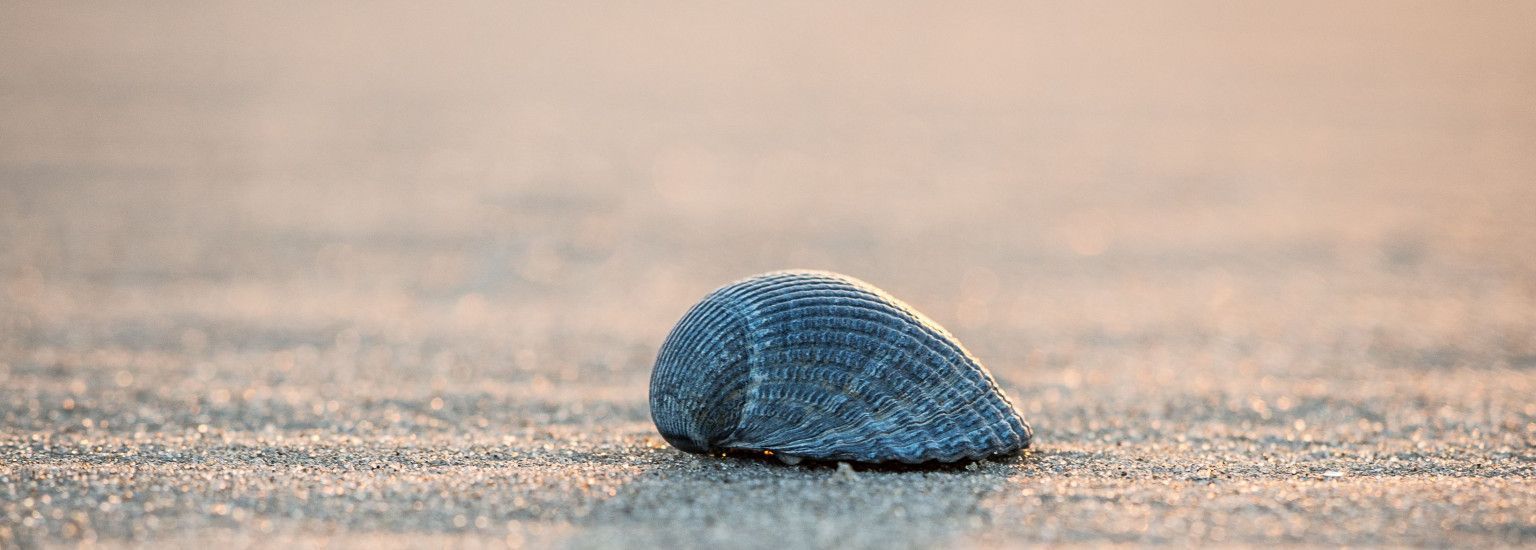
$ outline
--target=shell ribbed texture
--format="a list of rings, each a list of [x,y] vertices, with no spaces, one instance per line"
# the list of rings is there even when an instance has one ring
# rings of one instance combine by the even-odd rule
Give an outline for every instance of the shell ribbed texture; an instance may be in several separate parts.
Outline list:
[[[761,450],[814,459],[871,462],[946,462],[1016,452],[1028,446],[1032,432],[984,367],[946,331],[899,300],[858,279],[827,272],[789,271],[753,276],[718,289],[690,310],[667,337],[653,370],[650,389],[652,417],[663,436],[680,450],[710,453],[728,449]]]

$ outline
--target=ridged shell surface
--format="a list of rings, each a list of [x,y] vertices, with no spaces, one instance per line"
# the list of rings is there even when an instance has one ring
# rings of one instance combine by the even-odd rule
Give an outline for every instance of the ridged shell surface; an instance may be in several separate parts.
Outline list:
[[[945,330],[910,307],[872,285],[841,274],[811,271],[784,271],[755,276],[718,288],[687,312],[662,345],[650,381],[650,408],[657,429],[670,444],[685,451],[705,453],[729,450],[770,451],[782,458],[882,462],[944,462],[1015,453],[1029,446],[1032,431],[982,364]]]

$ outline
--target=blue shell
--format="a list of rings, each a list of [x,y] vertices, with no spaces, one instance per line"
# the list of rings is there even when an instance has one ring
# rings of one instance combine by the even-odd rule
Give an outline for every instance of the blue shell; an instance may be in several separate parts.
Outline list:
[[[866,462],[946,462],[1015,453],[1029,446],[1032,430],[994,381],[988,370],[942,327],[880,289],[851,277],[828,272],[786,271],[754,276],[717,289],[692,308],[671,332],[659,352],[650,382],[650,413],[661,435],[673,446],[688,452],[709,453],[731,450],[770,451],[791,464],[801,458]]]

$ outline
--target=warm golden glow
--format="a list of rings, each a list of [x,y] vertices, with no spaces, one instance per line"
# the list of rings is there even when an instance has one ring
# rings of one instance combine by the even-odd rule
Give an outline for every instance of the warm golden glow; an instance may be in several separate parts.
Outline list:
[[[723,546],[827,547],[1200,546],[1518,546],[1536,543],[1536,485],[1531,472],[1536,410],[1536,0],[1034,0],[504,1],[338,0],[294,2],[0,0],[0,496],[0,548],[97,545],[468,546]],[[666,331],[711,287],[755,273],[799,267],[847,273],[902,296],[958,336],[1037,429],[1037,452],[964,470],[835,478],[829,468],[793,469],[801,448],[684,455],[647,428],[648,375]]]

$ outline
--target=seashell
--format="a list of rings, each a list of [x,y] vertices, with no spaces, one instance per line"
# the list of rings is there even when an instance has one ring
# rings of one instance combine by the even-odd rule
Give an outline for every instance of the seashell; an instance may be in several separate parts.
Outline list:
[[[674,448],[695,453],[736,451],[765,452],[791,464],[807,459],[864,462],[946,462],[1015,453],[1029,446],[1032,431],[984,366],[941,326],[885,292],[858,279],[830,272],[788,271],[758,275],[720,287],[690,309],[673,329],[659,351],[650,382],[650,414],[659,432]]]

